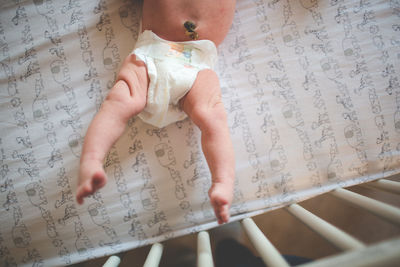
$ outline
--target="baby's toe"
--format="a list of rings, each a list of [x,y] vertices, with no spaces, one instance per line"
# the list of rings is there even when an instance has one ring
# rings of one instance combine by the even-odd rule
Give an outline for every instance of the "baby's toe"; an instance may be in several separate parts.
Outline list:
[[[229,220],[230,216],[229,211],[229,207],[228,205],[224,205],[221,209],[219,218],[220,216],[221,223],[227,223]]]
[[[76,197],[77,201],[79,204],[83,204],[83,199],[91,194],[93,190],[92,186],[90,182],[91,181],[88,181],[81,185],[80,185],[77,191],[77,195]]]

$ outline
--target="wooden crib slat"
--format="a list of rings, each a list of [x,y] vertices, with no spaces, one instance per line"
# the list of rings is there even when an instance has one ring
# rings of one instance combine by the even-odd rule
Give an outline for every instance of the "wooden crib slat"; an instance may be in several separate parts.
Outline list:
[[[242,225],[247,235],[255,248],[267,266],[273,267],[276,266],[289,266],[289,265],[282,256],[277,250],[270,242],[263,233],[257,226],[254,221],[250,218],[245,218],[247,219],[242,220]]]
[[[370,187],[376,188],[389,192],[397,194],[400,194],[400,182],[397,182],[389,180],[383,179],[379,179],[379,180],[371,182],[362,185],[364,185]]]
[[[299,204],[292,204],[285,209],[301,221],[308,226],[322,237],[339,249],[344,251],[364,248],[366,246],[364,244],[341,230],[298,205]]]
[[[151,248],[144,264],[143,267],[158,267],[160,262],[163,251],[163,245],[159,243],[154,243]]]
[[[121,261],[120,257],[113,255],[112,257],[111,255],[103,265],[103,267],[118,267]]]
[[[338,188],[331,192],[331,194],[354,205],[362,208],[380,217],[381,218],[386,220],[397,225],[400,225],[400,209],[391,205],[372,199],[350,191],[342,188]]]
[[[197,266],[200,267],[212,267],[214,266],[210,242],[210,238],[208,233],[204,231],[200,231],[198,235],[197,240]]]
[[[372,245],[360,250],[350,251],[320,259],[313,262],[308,263],[301,265],[296,265],[299,267],[330,267],[345,266],[349,267],[360,266],[367,266],[371,267],[380,266],[399,266],[400,258],[400,240],[399,238],[387,241]]]

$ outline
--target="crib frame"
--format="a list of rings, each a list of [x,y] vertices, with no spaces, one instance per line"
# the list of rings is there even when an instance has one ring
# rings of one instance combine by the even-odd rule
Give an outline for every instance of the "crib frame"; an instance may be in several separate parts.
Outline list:
[[[395,266],[400,263],[400,237],[388,240],[371,245],[367,245],[333,225],[317,216],[305,209],[297,203],[293,203],[283,208],[307,226],[313,231],[340,250],[341,252],[335,255],[319,259],[310,263],[298,265],[304,267],[353,266]],[[327,193],[354,206],[365,210],[377,216],[382,219],[400,227],[400,208],[379,201],[353,192],[343,188],[339,188]],[[252,244],[266,265],[273,267],[283,267],[290,266],[279,252],[255,223],[252,218],[246,218],[241,221],[241,225]],[[197,234],[197,267],[213,267],[214,265],[209,235],[207,231],[202,231]],[[400,195],[400,182],[393,181],[385,179],[374,181],[361,185],[366,187]],[[160,243],[154,243],[151,248],[144,263],[143,267],[155,267],[159,266],[164,246]],[[114,255],[107,259],[103,266],[108,267],[117,267],[121,261],[121,256]]]

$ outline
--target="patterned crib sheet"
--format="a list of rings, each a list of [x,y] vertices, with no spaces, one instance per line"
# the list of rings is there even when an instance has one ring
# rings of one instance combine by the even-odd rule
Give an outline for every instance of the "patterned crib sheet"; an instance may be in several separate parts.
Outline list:
[[[135,117],[131,119],[123,136],[113,147],[104,163],[109,179],[108,184],[80,207],[74,200],[81,145],[88,125],[115,81],[121,62],[133,49],[140,26],[140,1],[116,0],[25,1],[7,0],[0,4],[0,265],[19,266],[54,266],[70,264],[118,252],[217,226],[207,194],[210,184],[210,174],[201,151],[199,130],[187,119],[162,129],[153,128]],[[234,200],[231,210],[233,221],[318,195],[340,186],[348,186],[392,175],[400,171],[400,5],[398,1],[240,0],[237,4],[235,17],[230,33],[218,50],[219,56],[217,67],[235,149],[237,165]]]

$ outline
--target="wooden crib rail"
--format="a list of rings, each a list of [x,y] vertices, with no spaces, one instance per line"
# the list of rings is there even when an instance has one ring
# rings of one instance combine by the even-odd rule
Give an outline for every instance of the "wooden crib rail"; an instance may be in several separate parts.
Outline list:
[[[364,209],[372,213],[377,216],[390,222],[397,225],[400,225],[400,209],[390,205],[373,199],[356,193],[350,191],[342,188],[339,188],[331,192],[331,194],[351,204]]]
[[[337,248],[343,251],[342,253],[314,261],[300,266],[306,267],[349,266],[399,266],[400,262],[400,238],[397,238],[371,245],[367,245],[360,241],[297,204],[291,204],[285,208],[289,213]],[[400,226],[400,208],[378,201],[342,188],[331,191],[330,194],[355,206],[365,210],[395,225]],[[252,218],[246,218],[241,221],[241,225],[253,246],[267,266],[278,267],[285,267],[290,266],[285,259],[268,239],[255,223]],[[200,231],[197,236],[197,267],[213,267],[214,265],[209,233],[205,231]],[[383,179],[366,184],[367,187],[384,191],[400,195],[400,183],[388,180]],[[156,267],[159,265],[163,250],[163,245],[155,242],[152,246],[144,264],[145,267]],[[108,267],[114,267],[118,266],[121,260],[118,256],[111,256],[103,266]]]
[[[163,245],[159,243],[154,243],[151,248],[149,253],[143,266],[146,267],[156,267],[159,265],[161,258],[163,250]]]
[[[197,266],[206,267],[212,267],[214,266],[211,247],[209,234],[207,232],[203,231],[199,233],[197,239]]]
[[[247,218],[242,221],[242,225],[245,231],[253,245],[256,249],[265,263],[270,267],[279,266],[290,266],[283,257],[278,251],[271,243],[258,227],[251,218]]]
[[[344,267],[370,267],[383,266],[387,267],[394,266],[392,267],[399,266],[400,260],[400,238],[391,240],[372,245],[360,250],[351,251],[318,260],[310,263],[299,265],[299,267],[335,267],[339,266]]]
[[[358,240],[341,230],[329,223],[308,211],[297,204],[293,204],[286,208],[290,213],[301,221],[305,224],[312,230],[318,234],[337,248],[344,251],[364,248],[366,244],[364,244]]]
[[[397,182],[385,179],[379,179],[381,180],[374,181],[369,183],[361,184],[361,186],[371,187],[396,194],[400,194],[400,182]]]

